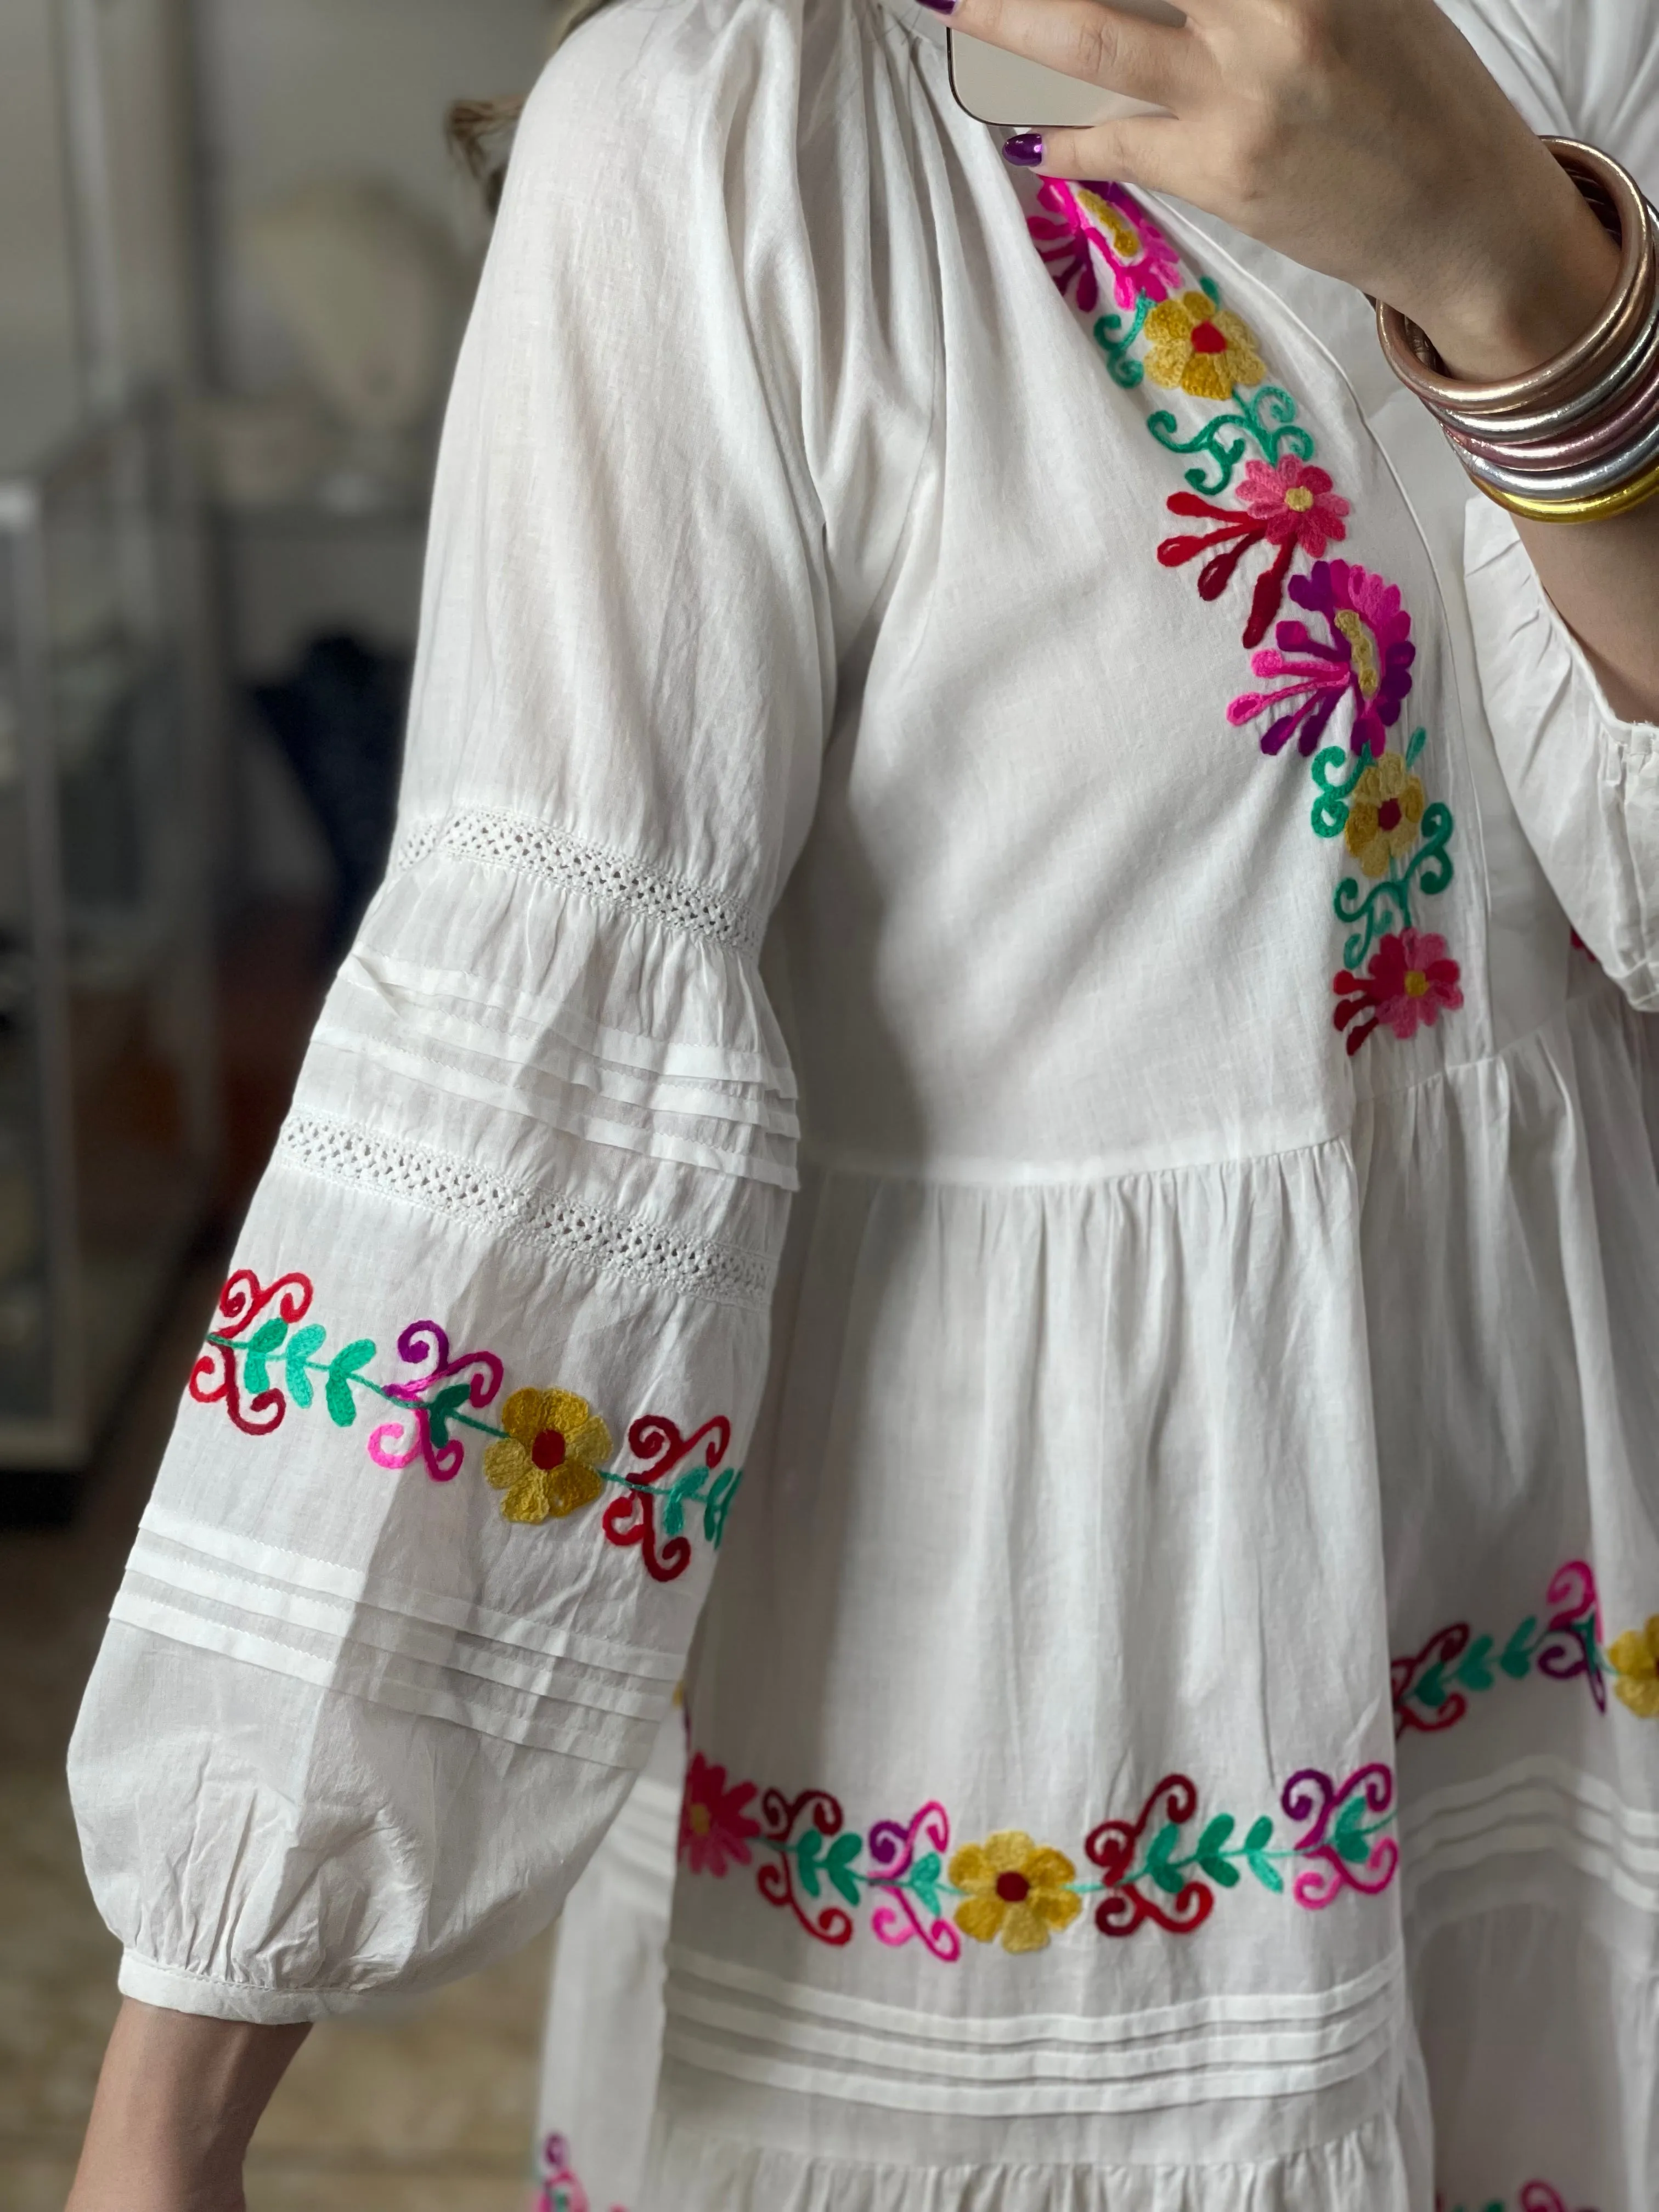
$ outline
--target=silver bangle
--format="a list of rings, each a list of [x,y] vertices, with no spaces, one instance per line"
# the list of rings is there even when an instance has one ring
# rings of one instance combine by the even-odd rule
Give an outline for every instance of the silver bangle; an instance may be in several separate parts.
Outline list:
[[[1639,473],[1648,462],[1659,458],[1659,422],[1656,422],[1639,441],[1598,462],[1573,470],[1542,474],[1505,467],[1455,445],[1453,448],[1463,467],[1478,483],[1537,500],[1565,500],[1589,496]]]
[[[1614,395],[1621,386],[1643,374],[1659,346],[1659,283],[1656,284],[1645,325],[1634,342],[1637,351],[1615,359],[1584,392],[1523,415],[1501,416],[1468,414],[1432,400],[1425,402],[1440,421],[1478,436],[1501,437],[1506,441],[1528,442],[1567,431]],[[1650,214],[1655,234],[1659,235],[1659,215]]]

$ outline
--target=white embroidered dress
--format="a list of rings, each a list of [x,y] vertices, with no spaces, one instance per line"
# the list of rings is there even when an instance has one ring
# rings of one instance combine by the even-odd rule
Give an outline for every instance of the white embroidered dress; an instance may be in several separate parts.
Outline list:
[[[520,1943],[555,1911],[627,1794],[684,1670],[692,1752],[669,1953],[664,2056],[618,2047],[610,2079],[650,2149],[637,2212],[1419,2212],[1432,2204],[1652,2212],[1659,2162],[1659,732],[1613,716],[1500,513],[1480,502],[1379,356],[1364,300],[1177,206],[1017,179],[950,97],[938,22],[905,0],[617,0],[569,42],[531,102],[454,394],[440,472],[399,850],[330,1000],[118,1600],[72,1761],[89,1871],[138,1997],[231,2018],[305,2019],[465,1972]],[[1482,7],[1469,29],[1534,125],[1597,139],[1659,181],[1659,32],[1650,0]]]

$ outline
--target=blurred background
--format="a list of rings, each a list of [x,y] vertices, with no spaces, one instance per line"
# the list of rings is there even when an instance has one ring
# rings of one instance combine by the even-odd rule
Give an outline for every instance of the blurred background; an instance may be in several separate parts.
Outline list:
[[[533,82],[560,11],[547,0],[0,0],[0,2207],[61,2208],[114,2005],[115,1948],[87,1897],[62,1778],[64,1747],[101,1624],[241,1213],[275,1134],[331,965],[382,868],[391,830],[436,420],[489,228],[483,194],[445,144],[445,112],[458,97],[520,94]],[[315,2032],[255,2141],[250,2212],[518,2212],[525,2204],[546,1947],[423,2005]]]

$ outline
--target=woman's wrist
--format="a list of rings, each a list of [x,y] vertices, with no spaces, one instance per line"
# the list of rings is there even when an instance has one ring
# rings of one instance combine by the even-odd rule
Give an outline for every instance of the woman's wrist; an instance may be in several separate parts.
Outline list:
[[[65,2212],[242,2212],[242,2163],[255,2125],[308,2029],[306,2026],[270,2027],[206,2018],[153,2007],[126,1999],[105,2055],[81,2161]]]
[[[1527,374],[1562,351],[1589,329],[1607,301],[1619,272],[1620,250],[1573,182],[1538,142],[1526,173],[1490,189],[1479,210],[1447,210],[1442,240],[1463,239],[1455,260],[1446,242],[1415,271],[1377,289],[1427,334],[1450,374],[1479,384]]]

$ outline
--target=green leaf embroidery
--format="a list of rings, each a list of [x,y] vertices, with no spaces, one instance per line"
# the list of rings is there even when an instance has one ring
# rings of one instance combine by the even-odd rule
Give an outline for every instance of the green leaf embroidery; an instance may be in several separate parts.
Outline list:
[[[686,1504],[702,1501],[705,1485],[711,1473],[707,1465],[700,1465],[684,1473],[674,1480],[664,1498],[662,1528],[666,1537],[678,1536],[684,1531]]]
[[[799,1877],[807,1894],[815,1899],[820,1894],[819,1869],[824,1839],[818,1829],[809,1827],[802,1832],[795,1847]]]
[[[727,1517],[742,1478],[741,1469],[727,1468],[720,1473],[712,1486],[704,1508],[703,1524],[704,1535],[713,1547],[718,1549],[722,1542]]]
[[[908,1887],[927,1911],[936,1917],[940,1912],[939,1885],[942,1874],[942,1860],[938,1853],[930,1853],[916,1862],[904,1879],[904,1886]]]
[[[352,1384],[353,1379],[375,1357],[376,1346],[371,1340],[364,1339],[352,1341],[337,1352],[330,1364],[325,1386],[325,1401],[331,1418],[338,1427],[346,1428],[353,1425],[357,1410]]]
[[[1177,1894],[1185,1885],[1184,1875],[1169,1863],[1179,1843],[1179,1826],[1170,1822],[1158,1833],[1148,1851],[1146,1871],[1152,1881],[1168,1894]]]
[[[1370,1856],[1371,1847],[1370,1838],[1363,1830],[1367,1807],[1362,1796],[1356,1795],[1346,1802],[1340,1810],[1330,1838],[1333,1847],[1346,1863],[1362,1865]]]
[[[848,1903],[856,1905],[860,1900],[860,1890],[853,1867],[862,1848],[862,1835],[849,1832],[840,1837],[830,1849],[825,1862],[825,1870],[830,1882]]]
[[[1261,1851],[1247,1850],[1246,1860],[1253,1874],[1264,1887],[1275,1893],[1282,1893],[1285,1885],[1281,1875],[1271,1859]]]
[[[1405,763],[1408,769],[1413,765],[1426,741],[1426,729],[1420,726],[1412,732],[1405,751]]]
[[[288,1389],[295,1401],[302,1409],[307,1409],[313,1402],[314,1392],[307,1364],[321,1347],[325,1339],[325,1330],[321,1325],[309,1324],[297,1332],[288,1344],[284,1357],[285,1376]]]
[[[1494,1679],[1490,1662],[1493,1644],[1492,1637],[1483,1635],[1474,1642],[1454,1670],[1454,1679],[1473,1690],[1484,1691],[1493,1687]]]
[[[1237,1886],[1240,1877],[1237,1869],[1224,1854],[1236,1824],[1232,1815],[1222,1813],[1211,1820],[1201,1834],[1196,1851],[1197,1863],[1204,1874],[1224,1887]]]
[[[1536,1616],[1528,1616],[1510,1635],[1498,1659],[1498,1664],[1511,1679],[1522,1680],[1530,1673],[1532,1662],[1534,1635],[1537,1626]]]
[[[1443,1662],[1437,1661],[1426,1668],[1413,1687],[1411,1694],[1419,1702],[1432,1711],[1438,1710],[1446,1701],[1448,1692],[1445,1686]]]
[[[244,1385],[250,1396],[256,1396],[270,1389],[269,1358],[283,1342],[288,1334],[289,1324],[279,1317],[273,1317],[262,1323],[249,1340],[245,1352]]]
[[[428,1404],[428,1422],[433,1443],[441,1448],[449,1441],[449,1420],[470,1398],[470,1386],[464,1382],[451,1385],[439,1392]]]

